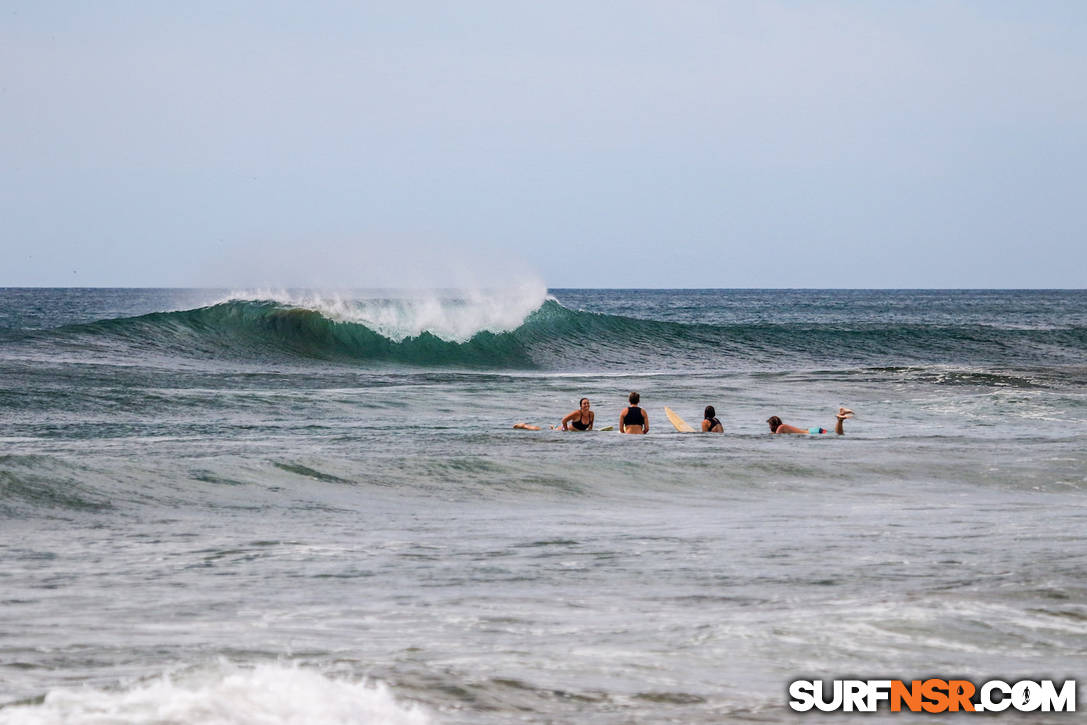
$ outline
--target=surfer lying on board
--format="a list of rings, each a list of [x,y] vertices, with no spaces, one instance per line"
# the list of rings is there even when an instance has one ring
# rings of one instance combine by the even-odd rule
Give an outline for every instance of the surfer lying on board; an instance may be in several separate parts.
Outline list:
[[[563,418],[561,422],[561,429],[565,431],[571,429],[579,431],[583,431],[592,430],[595,417],[595,413],[590,408],[590,399],[582,397],[579,402],[579,409],[572,412]]]
[[[637,392],[631,392],[628,398],[630,405],[622,410],[619,417],[619,428],[620,432],[632,434],[643,434],[648,433],[649,429],[648,413],[637,406],[640,401],[640,394]]]
[[[701,424],[701,432],[723,433],[723,426],[716,416],[714,406],[710,405],[705,407],[704,418]]]
[[[826,428],[813,427],[805,429],[783,423],[781,419],[777,416],[773,416],[767,420],[772,434],[825,434],[829,432]],[[836,417],[837,421],[835,431],[836,435],[844,435],[844,420],[848,418],[855,417],[853,411],[844,407],[840,407]]]
[[[563,418],[560,426],[551,425],[550,430],[560,429],[564,431],[570,430],[585,431],[593,430],[595,414],[590,408],[590,402],[588,398],[581,398],[578,410],[572,412]],[[514,429],[538,431],[542,427],[523,422],[513,424]],[[610,426],[602,430],[611,430]]]

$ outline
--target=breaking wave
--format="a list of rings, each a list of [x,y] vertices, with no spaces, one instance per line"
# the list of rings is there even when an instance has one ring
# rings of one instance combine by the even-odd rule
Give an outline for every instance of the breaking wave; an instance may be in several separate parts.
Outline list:
[[[55,725],[78,723],[112,723],[119,725],[142,723],[218,723],[222,725],[281,724],[312,722],[346,725],[429,725],[434,719],[419,706],[400,704],[385,685],[330,678],[318,672],[297,667],[274,664],[245,668],[223,662],[214,667],[196,669],[162,677],[117,690],[97,689],[87,687],[51,690],[36,702],[14,703],[0,709],[0,724]]]
[[[651,320],[571,309],[542,293],[538,295],[436,299],[233,299],[198,308],[112,319],[31,333],[27,336],[82,348],[205,358],[239,358],[298,357],[364,364],[390,363],[424,367],[457,367],[495,369],[600,369],[636,365],[642,369],[706,368],[708,360],[744,369],[788,366],[792,361],[828,367],[940,363],[1029,365],[1078,364],[1087,350],[1087,328],[1029,329],[971,325],[900,324],[884,322],[854,323],[772,323],[704,324]]]

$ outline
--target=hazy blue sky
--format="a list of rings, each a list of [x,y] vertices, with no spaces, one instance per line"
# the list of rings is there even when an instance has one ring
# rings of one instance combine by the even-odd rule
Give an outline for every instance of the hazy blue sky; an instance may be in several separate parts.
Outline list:
[[[1087,2],[744,2],[638,1],[518,2],[56,2],[5,0],[0,12],[0,285],[318,286],[489,285],[535,276],[553,287],[1086,287],[1087,259]]]

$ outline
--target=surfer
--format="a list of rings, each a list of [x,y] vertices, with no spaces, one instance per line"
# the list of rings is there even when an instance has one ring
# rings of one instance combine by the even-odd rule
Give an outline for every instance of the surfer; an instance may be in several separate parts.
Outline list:
[[[704,418],[701,424],[701,432],[723,433],[723,426],[716,416],[714,406],[710,405],[705,407]]]
[[[827,429],[818,427],[806,428],[801,428],[783,423],[779,416],[772,416],[767,420],[772,434],[825,434],[829,432]],[[844,435],[844,419],[855,417],[853,411],[847,408],[840,407],[836,417],[837,421],[835,431],[836,435]]]
[[[619,417],[619,428],[620,432],[632,434],[643,434],[648,433],[649,429],[648,413],[637,406],[640,401],[640,394],[637,392],[631,392],[628,397],[629,402],[629,406],[622,410]]]
[[[561,429],[565,431],[571,429],[579,431],[583,431],[592,430],[595,417],[595,413],[590,408],[590,399],[582,397],[579,402],[579,409],[572,412],[563,418],[561,422]]]

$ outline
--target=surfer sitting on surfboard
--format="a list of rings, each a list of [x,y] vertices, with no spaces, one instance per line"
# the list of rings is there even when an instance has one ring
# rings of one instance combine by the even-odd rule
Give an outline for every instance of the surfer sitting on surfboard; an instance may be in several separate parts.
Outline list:
[[[572,412],[563,418],[561,422],[561,429],[565,431],[571,429],[579,431],[592,430],[595,414],[590,408],[590,399],[582,397],[579,402],[579,409]]]
[[[701,424],[701,432],[723,433],[723,426],[716,416],[714,406],[710,405],[705,407],[704,418]]]
[[[630,405],[622,410],[619,417],[619,428],[620,432],[632,434],[643,434],[648,433],[649,429],[648,413],[637,406],[640,401],[640,396],[638,392],[631,392],[628,398]]]
[[[781,419],[777,416],[773,416],[767,420],[772,434],[825,434],[829,432],[826,428],[813,427],[805,429],[783,423]],[[836,435],[844,435],[844,420],[848,418],[855,417],[853,411],[844,407],[840,407],[837,416],[837,421],[835,431]]]

